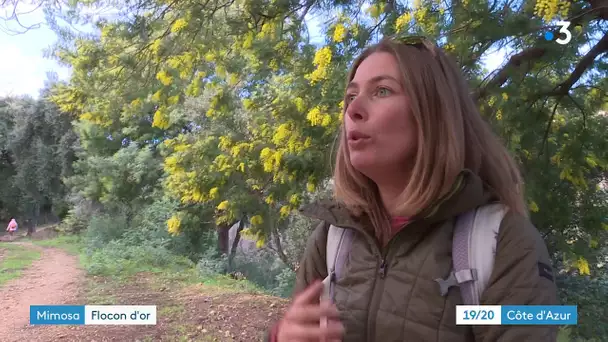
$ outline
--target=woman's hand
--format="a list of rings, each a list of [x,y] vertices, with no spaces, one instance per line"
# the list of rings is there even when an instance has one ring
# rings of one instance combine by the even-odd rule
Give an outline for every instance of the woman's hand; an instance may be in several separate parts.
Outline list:
[[[319,281],[312,284],[298,295],[294,299],[292,304],[279,324],[277,339],[278,342],[306,342],[310,341],[318,342],[341,341],[344,331],[343,325],[339,322],[339,314],[335,306],[329,302],[318,302],[323,289],[323,283]],[[327,323],[321,324],[322,321]]]

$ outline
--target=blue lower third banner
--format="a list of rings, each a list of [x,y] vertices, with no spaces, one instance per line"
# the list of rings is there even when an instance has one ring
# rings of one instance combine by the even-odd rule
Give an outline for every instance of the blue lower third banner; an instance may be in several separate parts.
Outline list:
[[[576,325],[578,320],[577,310],[577,306],[562,306],[556,305],[552,306],[534,305],[521,305],[517,306],[501,306],[502,315],[501,320],[503,325]]]
[[[519,305],[511,306],[489,305],[460,305],[456,307],[456,324],[459,325],[576,325],[578,321],[577,305]]]
[[[30,305],[30,324],[33,325],[156,325],[156,305]]]

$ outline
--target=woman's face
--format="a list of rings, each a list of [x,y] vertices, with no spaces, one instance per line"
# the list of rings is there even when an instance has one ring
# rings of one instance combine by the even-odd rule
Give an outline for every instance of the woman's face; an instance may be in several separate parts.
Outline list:
[[[347,88],[345,123],[350,160],[354,168],[376,182],[393,173],[405,173],[408,168],[408,164],[416,154],[416,128],[409,109],[409,102],[406,96],[401,73],[396,59],[392,54],[384,52],[375,52],[369,56],[359,65],[353,78]]]

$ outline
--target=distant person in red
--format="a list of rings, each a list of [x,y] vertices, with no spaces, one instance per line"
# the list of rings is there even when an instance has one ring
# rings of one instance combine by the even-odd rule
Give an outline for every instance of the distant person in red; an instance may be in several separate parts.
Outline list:
[[[12,236],[15,231],[17,231],[18,227],[18,225],[15,219],[13,218],[12,217],[7,227],[6,231],[8,231],[10,236]]]

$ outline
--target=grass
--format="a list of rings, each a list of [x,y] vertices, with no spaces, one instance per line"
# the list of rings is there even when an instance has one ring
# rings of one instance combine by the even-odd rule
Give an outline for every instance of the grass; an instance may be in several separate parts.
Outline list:
[[[200,283],[201,281],[200,275],[196,269],[197,268],[191,267],[178,272],[172,271],[166,271],[157,273],[157,277],[153,278],[156,280],[151,285],[156,288],[162,287],[166,287],[167,284],[171,284],[178,283],[186,285],[190,285]]]
[[[82,251],[82,242],[80,236],[70,235],[61,235],[54,238],[45,240],[29,240],[34,244],[43,247],[47,247],[60,248],[64,250],[68,253],[72,255],[80,255]]]
[[[161,308],[158,312],[158,316],[169,317],[173,318],[175,317],[179,317],[185,312],[185,308],[183,305],[179,304],[175,304],[175,305],[166,306]]]
[[[178,272],[171,270],[166,270],[162,272],[154,273],[154,277],[150,278],[150,289],[157,290],[170,288],[174,289],[188,287],[192,285],[198,284],[201,291],[208,295],[230,293],[265,294],[269,292],[251,282],[242,280],[236,280],[228,276],[222,275],[212,275],[202,276],[196,268],[190,268]]]
[[[17,278],[21,275],[22,270],[30,266],[33,262],[41,257],[40,251],[35,250],[20,245],[8,243],[0,243],[0,249],[3,253],[0,259],[0,285],[2,285],[10,280]]]
[[[228,276],[222,275],[216,275],[202,280],[202,284],[204,285],[206,290],[212,288],[221,289],[222,292],[246,293],[253,294],[268,294],[268,291],[249,281],[243,280],[236,280]]]
[[[195,267],[182,270],[181,271],[167,270],[160,272],[156,272],[151,284],[151,287],[155,289],[171,287],[178,285],[184,287],[195,284],[200,284],[206,293],[220,292],[257,294],[268,294],[268,291],[249,281],[243,280],[237,280],[225,275],[216,274],[203,276]]]
[[[106,282],[105,279],[100,279],[97,277],[88,277],[85,288],[85,294],[86,302],[90,305],[119,305],[120,301],[116,294],[116,289],[119,288],[116,283],[110,282]]]
[[[557,342],[597,342],[602,341],[599,339],[591,339],[575,338],[571,336],[570,328],[563,326],[565,327],[560,327],[557,338]]]
[[[558,332],[557,341],[558,342],[571,342],[570,339],[569,333],[566,329],[560,328]]]

